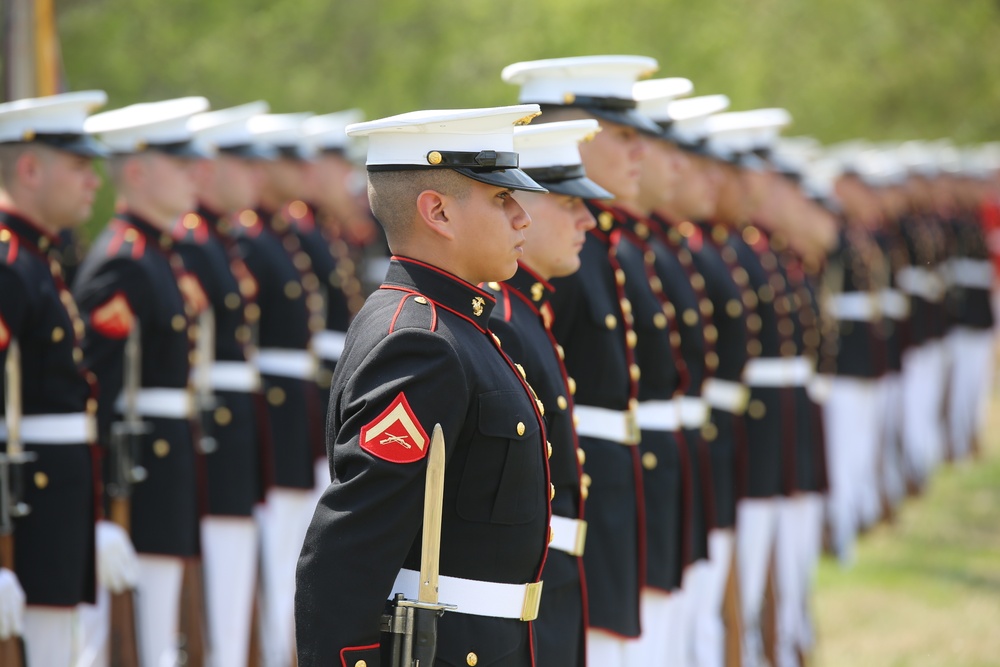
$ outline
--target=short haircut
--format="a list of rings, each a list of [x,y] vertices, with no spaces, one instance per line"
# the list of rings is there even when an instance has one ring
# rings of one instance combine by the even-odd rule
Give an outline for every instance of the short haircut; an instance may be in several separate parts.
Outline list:
[[[467,196],[471,188],[471,179],[451,169],[423,169],[417,170],[383,171],[370,171],[368,175],[368,195],[372,213],[382,226],[390,243],[405,241],[410,232],[416,212],[416,199],[422,191],[431,190],[461,199]]]
[[[20,143],[0,144],[0,189],[7,189],[13,183],[16,173],[16,166],[19,159],[25,154],[30,151],[34,151],[42,154],[44,147],[37,144],[18,142]]]

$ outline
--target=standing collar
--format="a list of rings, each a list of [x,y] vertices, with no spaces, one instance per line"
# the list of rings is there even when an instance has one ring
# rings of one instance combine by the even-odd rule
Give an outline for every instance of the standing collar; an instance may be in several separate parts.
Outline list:
[[[524,264],[519,262],[517,271],[514,276],[505,282],[510,288],[518,293],[537,310],[541,309],[549,300],[555,290],[549,282],[541,278],[533,271]]]
[[[487,329],[490,315],[496,303],[495,298],[487,292],[449,272],[418,260],[393,255],[382,285],[386,287],[412,290],[432,300],[436,303],[470,320],[482,329]]]
[[[145,219],[127,209],[116,214],[116,218],[132,226],[150,242],[156,244],[156,246],[163,250],[170,250],[173,246],[174,240],[168,231],[161,230]]]
[[[38,225],[21,214],[7,209],[0,209],[0,223],[13,231],[21,241],[29,243],[39,252],[45,254],[60,244],[59,238],[42,229]]]
[[[610,235],[615,229],[621,227],[625,217],[624,211],[599,200],[585,200],[586,205],[597,221],[597,225],[588,232],[606,243],[609,241]]]

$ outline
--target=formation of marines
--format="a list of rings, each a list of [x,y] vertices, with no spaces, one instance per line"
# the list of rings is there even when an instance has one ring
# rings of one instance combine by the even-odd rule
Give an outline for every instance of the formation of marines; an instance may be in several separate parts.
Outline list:
[[[936,466],[976,453],[994,361],[993,283],[1000,214],[1000,152],[992,145],[959,149],[947,142],[836,145],[780,136],[793,119],[783,108],[730,112],[726,95],[695,96],[687,78],[650,79],[657,61],[639,56],[591,56],[516,63],[501,72],[520,92],[512,107],[413,112],[365,123],[356,110],[326,115],[271,114],[263,101],[211,112],[206,98],[188,97],[99,112],[106,94],[88,91],[0,103],[0,359],[4,368],[0,469],[0,658],[35,665],[415,665],[411,650],[442,665],[795,667],[815,648],[810,606],[812,576],[824,547],[850,565],[856,539],[928,485]],[[72,232],[89,218],[99,183],[94,160],[103,158],[117,198],[114,216],[76,266]],[[357,163],[359,139],[366,140],[367,186]]]

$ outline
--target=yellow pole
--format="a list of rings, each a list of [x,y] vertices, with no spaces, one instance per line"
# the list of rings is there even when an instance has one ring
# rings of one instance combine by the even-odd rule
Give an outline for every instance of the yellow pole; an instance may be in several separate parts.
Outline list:
[[[59,90],[59,48],[55,22],[55,14],[52,0],[35,0],[35,53],[36,95],[41,96],[56,94]]]

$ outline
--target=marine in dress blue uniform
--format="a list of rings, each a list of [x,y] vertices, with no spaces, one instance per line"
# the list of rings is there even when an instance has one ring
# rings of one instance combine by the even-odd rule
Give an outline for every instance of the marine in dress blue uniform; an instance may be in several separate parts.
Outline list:
[[[299,665],[380,665],[379,620],[388,599],[400,592],[415,600],[420,559],[420,520],[429,432],[440,423],[447,449],[440,559],[440,600],[459,604],[440,619],[436,661],[443,665],[534,665],[530,622],[537,610],[532,603],[548,546],[550,486],[542,405],[488,327],[495,299],[473,283],[507,279],[515,272],[520,230],[530,221],[510,195],[513,189],[543,189],[517,168],[517,154],[512,150],[514,122],[526,123],[538,113],[535,105],[490,109],[417,112],[348,127],[349,134],[369,135],[370,197],[397,255],[391,263],[383,286],[369,298],[349,329],[347,343],[334,376],[327,444],[333,482],[322,495],[307,536],[297,572],[296,625]],[[452,192],[466,187],[465,203],[481,213],[470,218]],[[402,254],[435,256],[436,264]]]
[[[585,666],[586,594],[582,569],[586,532],[584,507],[590,478],[581,471],[586,454],[579,448],[573,423],[573,398],[563,360],[564,353],[552,334],[553,315],[549,301],[553,288],[548,279],[573,273],[579,266],[578,253],[587,232],[596,222],[581,200],[611,196],[585,176],[576,144],[599,130],[596,120],[576,120],[515,129],[515,145],[523,170],[551,194],[519,195],[519,201],[532,218],[532,226],[526,232],[525,254],[515,275],[507,281],[487,284],[497,300],[491,322],[492,331],[500,338],[504,351],[525,370],[525,375],[545,407],[544,415],[550,451],[549,468],[555,495],[552,501],[553,539],[542,575],[546,586],[535,627],[537,663],[541,665]]]
[[[28,661],[34,664],[70,664],[75,658],[71,650],[75,606],[95,602],[95,522],[101,515],[96,499],[101,478],[97,462],[95,421],[97,388],[95,377],[84,368],[79,344],[85,330],[57,255],[60,232],[79,225],[90,215],[90,203],[100,183],[91,166],[92,159],[106,154],[103,147],[83,132],[85,115],[103,104],[107,96],[100,90],[0,103],[0,368],[6,368],[12,346],[19,346],[16,374],[20,377],[20,440],[34,460],[8,469],[9,480],[20,477],[23,501],[30,507],[30,514],[13,517],[13,561],[0,566],[13,569],[28,604],[22,623]],[[26,184],[22,175],[25,168],[41,171],[54,186],[39,188]],[[0,417],[0,449],[7,451],[9,415]],[[7,385],[0,386],[0,404],[7,405]]]
[[[208,154],[193,143],[187,120],[208,107],[207,99],[196,97],[134,105],[90,117],[86,129],[100,135],[113,153],[111,168],[119,194],[119,211],[95,241],[79,271],[73,290],[87,327],[82,346],[85,362],[97,377],[101,387],[98,420],[100,443],[109,444],[112,423],[122,415],[126,339],[137,329],[140,343],[141,385],[135,398],[138,413],[151,429],[140,437],[139,458],[149,477],[134,487],[131,498],[131,535],[140,559],[138,618],[143,660],[150,662],[175,658],[183,560],[200,554],[199,521],[204,505],[203,462],[193,428],[194,408],[189,383],[198,315],[208,304],[198,279],[186,270],[169,231],[176,217],[194,206],[194,182],[190,164]]]

